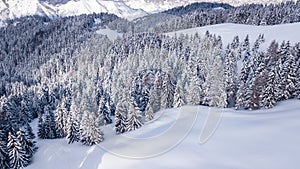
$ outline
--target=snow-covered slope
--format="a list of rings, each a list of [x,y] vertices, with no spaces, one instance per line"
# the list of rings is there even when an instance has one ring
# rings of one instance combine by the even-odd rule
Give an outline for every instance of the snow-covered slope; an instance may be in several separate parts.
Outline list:
[[[244,25],[240,24],[224,23],[226,24],[221,24],[201,27],[182,30],[174,32],[168,33],[166,34],[172,36],[181,34],[189,34],[189,35],[197,33],[204,35],[208,30],[212,34],[221,35],[224,45],[232,42],[234,36],[239,35],[240,40],[244,40],[247,34],[248,36],[249,34],[250,42],[253,44],[256,39],[260,34],[264,34],[266,40],[264,44],[262,44],[262,48],[266,49],[270,45],[273,40],[275,40],[280,43],[284,40],[287,41],[289,40],[292,44],[295,43],[300,42],[300,34],[296,33],[300,28],[300,23],[286,24],[270,26],[260,26]]]
[[[100,29],[95,32],[102,35],[106,35],[110,41],[111,39],[112,43],[114,41],[119,37],[121,38],[123,35],[122,33],[118,33],[117,31],[109,29],[110,28],[106,28],[104,29]]]
[[[217,0],[219,1],[213,0],[124,0],[125,3],[129,6],[136,9],[142,9],[150,13],[155,13],[153,12],[161,11],[173,8],[179,6],[183,6],[196,2],[210,2],[227,3],[234,6],[238,6],[247,3],[264,3],[262,4],[277,3],[284,1],[282,0],[253,0],[249,1],[245,0]]]
[[[105,12],[115,14],[118,16],[130,19],[134,19],[138,17],[147,15],[147,13],[140,9],[134,9],[128,6],[122,1],[104,0],[70,0],[66,2],[61,0],[61,3],[49,3],[48,1],[30,0],[0,0],[0,20],[11,19],[18,17],[30,15],[46,15],[51,17],[56,16],[68,16],[84,14],[98,13]]]
[[[157,120],[152,122],[133,132],[117,136],[108,132],[112,129],[109,126],[104,129],[105,137],[105,141],[96,146],[89,147],[83,146],[78,143],[68,145],[66,139],[46,140],[38,140],[39,149],[34,158],[34,162],[26,169],[64,169],[68,168],[77,169],[114,169],[118,168],[127,169],[137,168],[150,169],[182,168],[193,169],[199,168],[212,169],[218,168],[227,169],[237,168],[242,169],[261,169],[270,168],[274,169],[289,168],[298,168],[300,164],[299,160],[300,152],[300,137],[299,133],[300,127],[300,116],[299,112],[300,106],[300,100],[290,100],[279,103],[275,108],[267,110],[249,111],[237,111],[230,109],[223,110],[210,108],[202,106],[196,107],[187,106],[181,109],[174,109],[168,110],[160,116],[156,116]],[[137,153],[148,153],[149,158],[142,158],[138,159],[134,158]],[[136,146],[139,141],[147,144]],[[104,150],[108,145],[112,145],[108,151]],[[203,141],[202,136],[210,136],[208,138]],[[164,136],[167,136],[165,140],[158,140]],[[170,142],[169,149],[165,149],[168,145],[166,144]],[[37,125],[35,120],[34,126]]]

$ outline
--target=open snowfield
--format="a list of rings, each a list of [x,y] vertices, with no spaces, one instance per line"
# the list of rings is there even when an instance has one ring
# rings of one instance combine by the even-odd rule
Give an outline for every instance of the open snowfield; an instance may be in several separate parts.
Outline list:
[[[275,108],[267,110],[249,111],[237,111],[230,109],[218,109],[201,106],[196,107],[186,106],[180,109],[171,109],[156,115],[156,120],[147,124],[140,129],[125,135],[120,135],[110,134],[111,127],[107,126],[104,130],[105,136],[105,141],[96,146],[88,147],[77,143],[68,145],[66,139],[46,140],[38,140],[39,151],[34,155],[34,162],[26,169],[68,169],[89,169],[144,168],[154,169],[179,168],[231,169],[235,168],[244,169],[261,169],[270,168],[274,169],[291,168],[299,168],[300,164],[300,137],[299,133],[300,129],[300,100],[291,100],[280,102]]]
[[[102,35],[106,35],[109,39],[109,40],[113,42],[114,41],[119,37],[122,37],[123,35],[122,33],[118,33],[117,31],[109,29],[110,28],[103,28],[105,29],[100,29],[95,32]]]
[[[207,30],[212,34],[220,35],[222,38],[224,46],[232,42],[233,38],[238,35],[241,41],[245,39],[246,35],[249,35],[249,40],[252,45],[259,35],[260,34],[264,34],[265,40],[266,40],[264,44],[262,44],[262,48],[265,49],[270,45],[273,40],[275,40],[280,43],[284,40],[287,41],[289,40],[292,44],[296,43],[300,41],[300,32],[299,34],[300,27],[300,23],[286,24],[277,25],[271,26],[258,26],[238,24],[228,23],[224,23],[226,24],[221,24],[201,27],[182,30],[174,32],[168,33],[166,34],[171,36],[182,34],[194,35],[197,31],[201,35],[205,34]]]

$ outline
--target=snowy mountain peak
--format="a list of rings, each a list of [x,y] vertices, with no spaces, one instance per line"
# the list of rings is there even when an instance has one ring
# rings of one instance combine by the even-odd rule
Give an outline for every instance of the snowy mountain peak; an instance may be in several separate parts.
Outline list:
[[[120,17],[126,18],[130,20],[143,16],[147,15],[149,13],[153,13],[162,11],[179,6],[185,6],[192,3],[197,2],[215,2],[215,0],[0,0],[0,22],[9,19],[13,19],[19,17],[30,15],[45,15],[50,17],[59,16],[68,16],[84,14],[98,13],[105,12],[115,14]],[[241,1],[235,0],[221,0],[217,2],[222,2],[227,3],[231,5],[236,6],[250,2],[245,0]],[[252,0],[251,3],[277,3],[282,2],[282,0]]]
[[[0,3],[0,20],[12,19],[15,18],[30,15],[46,15],[50,17],[57,16],[68,16],[84,14],[98,13],[105,12],[115,14],[120,17],[123,17],[129,19],[133,19],[138,17],[147,15],[147,13],[140,9],[134,9],[128,6],[122,1],[104,0],[29,0],[2,0]]]

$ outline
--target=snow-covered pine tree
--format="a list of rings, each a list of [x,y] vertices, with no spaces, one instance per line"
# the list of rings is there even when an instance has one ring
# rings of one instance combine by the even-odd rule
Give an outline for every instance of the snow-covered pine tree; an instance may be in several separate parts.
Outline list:
[[[141,111],[137,108],[133,102],[132,100],[131,103],[129,105],[127,118],[126,125],[126,131],[130,131],[135,130],[141,127],[142,125],[142,118]]]
[[[59,104],[58,105],[56,109],[55,117],[56,131],[57,138],[61,138],[66,136],[66,132],[64,131],[66,131],[65,127],[66,129],[66,123],[67,117],[68,112],[65,106],[64,101],[63,101]]]
[[[289,99],[293,97],[295,93],[296,89],[297,71],[298,71],[296,65],[296,56],[292,53],[289,55],[288,55],[287,59],[283,66],[284,76],[283,76],[286,82],[284,86],[284,99]]]
[[[238,110],[243,109],[245,106],[245,94],[246,86],[245,86],[246,84],[242,81],[241,80],[239,87],[239,89],[237,91],[236,98],[235,109]]]
[[[208,44],[207,59],[205,63],[206,64],[207,72],[205,84],[204,83],[205,87],[204,93],[205,93],[204,99],[204,103],[210,106],[221,107],[226,107],[227,103],[226,102],[226,93],[224,75],[224,71],[221,58],[221,54],[222,44],[219,40],[214,37],[206,40],[208,41],[212,40],[211,42],[207,42]]]
[[[149,100],[152,106],[154,112],[156,112],[160,110],[161,108],[161,101],[162,85],[162,77],[159,71],[155,74],[154,85],[151,89],[150,88],[149,95],[150,95]]]
[[[114,126],[117,135],[118,134],[126,132],[126,125],[128,110],[128,92],[127,94],[124,88],[122,88],[120,93],[119,100],[116,107],[115,115]]]
[[[294,96],[299,99],[300,99],[300,43],[297,43],[295,47],[296,64],[296,89],[295,94]],[[300,0],[299,3],[300,5]]]
[[[251,54],[250,53],[250,48],[249,35],[247,35],[242,44],[240,47],[241,47],[240,52],[241,50],[241,58],[245,64],[246,61],[247,62]]]
[[[151,105],[149,101],[148,103],[145,110],[145,120],[146,122],[151,121],[154,117],[154,113]]]
[[[288,69],[286,69],[287,65],[287,60],[288,58],[291,54],[291,48],[289,42],[287,42],[283,41],[279,49],[278,54],[279,59],[277,60],[276,64],[275,68],[276,66],[275,79],[276,77],[275,86],[275,92],[276,100],[279,101],[286,99],[288,96],[286,92],[286,88],[285,88],[287,84]]]
[[[38,137],[42,139],[46,139],[47,138],[47,134],[45,128],[44,122],[42,117],[40,114],[38,117],[38,127],[37,125],[38,129],[38,134],[37,132]]]
[[[165,73],[164,77],[163,78],[162,93],[161,104],[161,108],[168,109],[166,108],[171,108],[173,103],[174,95],[174,93],[175,87],[171,78],[171,75],[169,73]]]
[[[232,48],[228,45],[225,52],[224,72],[225,80],[225,85],[227,96],[227,106],[229,107],[233,107],[235,104],[237,88],[237,60],[234,52]]]
[[[94,112],[84,111],[80,125],[80,140],[82,143],[82,144],[90,146],[102,142],[104,139],[102,131],[101,132],[99,121],[95,113]]]
[[[36,141],[34,141],[35,137],[35,136],[30,125],[28,124],[24,126],[25,135],[27,142],[28,147],[31,148],[28,150],[32,150],[32,156],[34,153],[38,148],[36,145]]]
[[[267,73],[266,72],[264,63],[262,62],[258,67],[254,75],[250,81],[249,84],[248,91],[247,89],[248,94],[246,97],[246,101],[245,108],[252,110],[259,109],[260,107],[260,101],[261,97],[260,96],[262,92],[264,85],[265,87],[267,77]]]
[[[248,96],[249,98],[249,93],[247,93],[250,82],[248,81],[251,80],[254,72],[253,71],[253,61],[251,57],[249,42],[249,38],[248,35],[247,35],[242,45],[242,56],[243,62],[242,67],[239,78],[239,84],[236,96],[236,100],[235,109],[241,109],[245,108],[245,106]]]
[[[9,161],[7,149],[7,138],[5,132],[4,134],[4,129],[3,131],[1,127],[0,136],[0,168],[3,169],[8,169],[9,167]]]
[[[23,150],[25,151],[27,159],[28,159],[27,164],[28,165],[32,160],[33,155],[36,149],[36,147],[33,141],[33,140],[30,139],[28,135],[25,134],[27,133],[22,130],[19,130],[17,133],[17,138],[19,141],[21,145]]]
[[[75,116],[76,113],[72,112],[71,112],[69,113],[68,124],[67,137],[66,137],[68,141],[68,144],[75,142],[78,142],[80,138],[79,135],[79,125],[76,117]],[[72,109],[70,110],[72,111]]]
[[[104,123],[102,124],[108,124],[112,123],[112,119],[110,117],[110,113],[107,106],[105,98],[101,97],[99,104],[98,113],[100,115],[103,117]]]
[[[267,50],[267,51],[263,60],[264,60],[264,62],[268,69],[271,70],[271,66],[272,68],[276,63],[278,59],[278,44],[275,40],[273,41],[272,41],[268,49]]]
[[[191,76],[187,78],[191,81],[188,83],[187,90],[188,95],[187,98],[187,103],[193,105],[199,105],[202,103],[203,99],[204,92],[203,91],[203,84],[204,82],[202,77],[198,77],[198,75],[197,66],[192,63],[192,69],[190,73],[189,72],[188,76]]]
[[[55,139],[56,137],[56,128],[55,119],[53,111],[50,110],[50,107],[46,106],[45,109],[45,115],[44,126],[46,137],[46,139]]]
[[[10,132],[8,134],[8,141],[7,148],[9,156],[9,167],[15,169],[23,168],[27,166],[28,165],[30,161],[29,157],[26,153],[19,139],[16,137]],[[20,135],[19,131],[18,133],[17,131],[17,135]]]
[[[26,124],[24,129],[26,134],[28,138],[32,140],[36,138],[35,134],[33,132],[32,128],[29,124],[28,122],[27,124]]]
[[[274,66],[274,91],[275,99],[276,101],[280,101],[283,96],[283,88],[281,83],[283,82],[281,82],[282,78],[281,80],[280,70],[282,66],[280,62],[281,62],[281,61],[280,57],[279,59]]]
[[[126,101],[123,99],[119,101],[116,107],[115,116],[115,125],[114,123],[115,130],[117,134],[123,133],[127,130],[126,129],[127,113],[128,109]]]
[[[260,98],[261,102],[260,103],[260,107],[267,108],[272,108],[276,104],[275,91],[275,69],[274,66],[270,72],[269,72],[266,85],[264,89],[261,94]]]
[[[186,104],[185,94],[184,93],[183,89],[183,85],[181,81],[181,79],[179,79],[176,85],[175,92],[174,96],[173,107],[180,107]]]
[[[148,87],[151,87],[147,85],[149,84],[141,84],[142,90],[142,94],[140,95],[142,95],[139,106],[141,111],[144,112],[146,108],[148,103],[149,103],[150,95],[150,88]],[[146,82],[144,81],[143,81],[144,83]]]

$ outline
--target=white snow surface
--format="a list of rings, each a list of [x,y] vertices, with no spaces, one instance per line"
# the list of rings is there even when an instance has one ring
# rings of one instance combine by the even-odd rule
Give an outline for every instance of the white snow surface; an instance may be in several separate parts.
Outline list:
[[[119,37],[122,37],[123,35],[122,33],[118,33],[117,31],[109,29],[110,28],[106,28],[104,29],[100,29],[95,32],[102,35],[106,35],[109,39],[110,40],[113,42],[114,41]]]
[[[111,126],[104,127],[105,141],[96,146],[89,147],[76,143],[68,145],[66,139],[44,140],[38,140],[39,149],[34,156],[34,162],[26,169],[64,169],[68,168],[73,169],[114,169],[118,168],[127,169],[137,168],[146,169],[160,169],[177,168],[196,169],[200,168],[211,169],[231,169],[235,168],[242,169],[263,169],[270,168],[274,169],[291,168],[299,168],[300,164],[299,158],[300,154],[300,137],[299,133],[300,129],[300,100],[290,100],[279,103],[274,109],[251,111],[236,111],[232,109],[213,109],[218,110],[216,114],[222,112],[220,121],[210,137],[204,142],[200,143],[201,137],[200,135],[204,133],[204,129],[212,123],[207,119],[213,108],[201,106],[186,106],[182,109],[173,109],[167,110],[160,116],[156,115],[156,120],[145,125],[141,128],[135,131],[121,135],[116,135],[109,132]],[[175,146],[160,154],[149,158],[132,159],[114,155],[102,149],[101,146],[112,143],[120,137],[126,136],[141,139],[147,139],[169,132],[169,138],[176,140],[180,130],[172,131],[176,123],[190,123],[191,128],[181,140]],[[130,150],[133,154],[144,149],[158,149],[164,145],[164,141],[160,142],[158,141],[143,147],[136,148]],[[113,149],[122,151],[132,146],[132,142],[121,142]],[[32,123],[36,132],[37,120]],[[196,117],[189,122],[185,121],[191,117]],[[184,128],[184,125],[178,127]]]
[[[189,29],[181,30],[174,32],[167,33],[167,35],[173,36],[183,34],[194,35],[197,31],[200,35],[204,35],[208,30],[212,34],[221,35],[225,48],[227,44],[232,42],[233,38],[238,35],[241,41],[245,40],[246,35],[249,35],[249,40],[252,45],[260,34],[264,34],[265,39],[265,43],[262,44],[262,49],[266,49],[270,45],[273,40],[276,40],[279,44],[283,41],[290,41],[292,44],[300,42],[300,34],[298,33],[300,29],[300,23],[285,24],[269,26],[258,26],[238,24],[228,23],[220,24],[208,26],[193,28]]]
[[[105,12],[115,14],[120,17],[126,18],[130,20],[143,16],[147,15],[147,13],[140,9],[134,9],[128,6],[122,1],[106,0],[71,0],[66,3],[61,3],[54,5],[47,3],[49,2],[44,2],[37,0],[8,0],[4,1],[0,1],[0,21],[7,19],[12,19],[24,16],[33,15],[45,15],[50,17],[61,16],[68,16],[84,14],[88,14]]]

